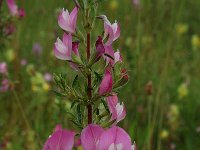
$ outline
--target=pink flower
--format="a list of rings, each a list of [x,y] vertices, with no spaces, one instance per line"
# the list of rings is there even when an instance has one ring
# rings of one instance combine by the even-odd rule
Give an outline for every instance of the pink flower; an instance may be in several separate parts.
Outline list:
[[[111,45],[114,41],[118,39],[120,35],[120,27],[118,23],[117,22],[116,20],[115,23],[111,24],[110,22],[105,15],[101,15],[100,18],[103,19],[104,23],[104,40],[107,36],[108,38],[108,39],[106,43],[106,45]]]
[[[140,0],[132,0],[133,4],[133,5],[138,6],[140,5]]]
[[[5,74],[3,75],[7,74],[7,66],[6,62],[0,62],[0,74]]]
[[[17,16],[21,18],[25,16],[25,12],[24,9],[20,8],[19,9],[15,2],[15,0],[8,0],[6,1],[10,12],[12,16]]]
[[[57,39],[57,40],[54,46],[54,53],[57,58],[63,60],[71,60],[72,44],[72,38],[71,34],[68,34],[64,33],[62,41],[58,38]]]
[[[71,150],[74,144],[74,139],[75,133],[71,131],[66,131],[68,130],[62,129],[63,128],[59,125],[57,125],[55,129],[53,134],[48,138],[44,145],[43,150]]]
[[[61,28],[66,31],[70,33],[74,33],[75,32],[77,17],[78,12],[78,8],[76,6],[69,15],[69,13],[67,9],[66,11],[63,9],[58,18],[58,23]]]
[[[18,14],[20,18],[23,18],[26,14],[24,9],[20,8],[19,10],[18,8]]]
[[[95,58],[95,62],[97,62],[105,52],[105,48],[103,42],[103,40],[101,36],[98,36],[98,40],[97,40],[95,45],[96,47],[96,53]]]
[[[9,87],[10,87],[9,84],[9,80],[7,79],[3,79],[0,86],[0,92],[4,92],[8,91]]]
[[[9,9],[12,16],[17,16],[18,14],[18,7],[15,2],[14,0],[8,0],[6,1]]]
[[[111,92],[112,90],[113,81],[111,71],[107,68],[104,75],[101,83],[98,90],[99,95],[103,95]]]
[[[112,47],[113,46],[109,46],[105,45],[104,48],[105,46],[105,51],[104,58],[106,62],[106,64],[109,64],[113,65],[114,63],[114,51]]]
[[[76,56],[80,57],[78,49],[79,45],[79,42],[72,42],[72,51]],[[70,62],[70,64],[71,68],[75,70],[76,71],[80,70],[79,69],[77,64],[72,62]]]
[[[118,62],[122,62],[122,57],[119,51],[118,49],[118,51],[114,53],[114,64],[116,64]]]
[[[53,78],[52,74],[48,73],[45,73],[44,76],[45,81],[48,81],[49,82],[53,80]]]
[[[126,114],[126,112],[125,107],[123,103],[121,105],[118,101],[118,99],[117,95],[112,95],[114,96],[110,96],[105,99],[107,99],[107,103],[110,111],[112,115],[112,120],[116,120],[116,124],[117,123],[125,118]]]
[[[132,149],[131,140],[130,136],[126,133],[126,131],[119,127],[115,126],[111,127],[111,128],[107,130],[102,133],[99,139],[98,146],[98,150],[130,150]]]
[[[97,125],[91,124],[89,125],[85,128],[82,130],[81,135],[81,143],[84,150],[97,150],[97,146],[98,146],[99,139],[101,135],[104,131],[102,127],[101,127]]]

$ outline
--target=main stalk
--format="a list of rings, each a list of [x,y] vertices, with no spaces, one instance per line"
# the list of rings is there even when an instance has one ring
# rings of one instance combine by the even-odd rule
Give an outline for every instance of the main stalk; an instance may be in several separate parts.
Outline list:
[[[91,73],[89,73],[87,77],[88,86],[87,90],[88,98],[89,102],[91,102],[92,94],[92,82]],[[89,63],[89,61],[91,52],[90,51],[91,36],[90,33],[87,33],[87,59]],[[87,105],[88,115],[88,124],[91,124],[92,122],[92,105],[90,104]]]

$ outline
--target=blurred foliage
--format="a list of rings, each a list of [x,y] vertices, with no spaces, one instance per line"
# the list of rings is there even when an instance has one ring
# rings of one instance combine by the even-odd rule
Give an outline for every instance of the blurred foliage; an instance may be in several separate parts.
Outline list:
[[[116,19],[120,22],[122,33],[117,46],[121,51],[125,63],[129,68],[130,81],[122,90],[120,98],[124,100],[127,108],[127,117],[120,125],[125,128],[136,142],[139,150],[168,150],[179,149],[184,150],[199,149],[200,145],[200,134],[199,130],[200,126],[200,119],[199,115],[200,111],[200,94],[199,90],[200,86],[200,71],[199,67],[200,61],[200,31],[199,27],[200,21],[200,0],[154,0],[153,2],[149,0],[141,0],[139,5],[133,5],[132,0],[106,0],[99,8],[100,13],[107,15],[112,22]],[[57,97],[53,91],[55,90],[55,82],[45,80],[45,73],[65,73],[69,81],[73,80],[75,76],[65,62],[57,60],[53,55],[53,44],[56,38],[61,35],[58,29],[57,18],[59,10],[63,8],[72,8],[73,4],[71,0],[61,0],[57,1],[49,0],[33,0],[31,1],[19,0],[20,6],[24,7],[26,12],[26,17],[22,20],[16,22],[16,32],[3,43],[6,45],[0,45],[0,62],[5,61],[8,63],[10,80],[14,83],[14,90],[4,93],[0,93],[0,126],[2,130],[0,132],[0,141],[1,147],[9,150],[34,149],[41,149],[45,139],[47,138],[57,123],[62,123],[68,128],[73,129],[72,125],[67,118],[70,107],[70,100],[66,102],[64,98]],[[35,49],[33,44],[40,43],[42,48],[38,54]],[[5,16],[8,12],[6,5],[4,0],[3,5],[3,12]],[[97,30],[93,34],[93,40],[96,40],[96,36],[103,32]],[[103,24],[99,21],[96,28]],[[26,59],[27,63],[21,61]]]

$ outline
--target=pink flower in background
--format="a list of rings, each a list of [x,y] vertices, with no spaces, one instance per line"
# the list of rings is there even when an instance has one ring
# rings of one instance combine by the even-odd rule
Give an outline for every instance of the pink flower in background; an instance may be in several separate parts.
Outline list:
[[[15,2],[14,0],[8,0],[6,1],[9,9],[12,16],[14,16],[18,15],[18,7]]]
[[[0,62],[0,74],[5,74],[3,75],[7,74],[7,66],[6,62]]]
[[[0,92],[4,92],[8,91],[10,86],[9,85],[9,80],[8,79],[4,79],[1,81],[0,88]]]
[[[113,46],[106,46],[105,44],[105,51],[104,58],[106,62],[106,64],[113,64],[114,62],[114,51],[112,47]]]
[[[68,34],[64,33],[62,41],[58,38],[57,39],[57,40],[54,46],[54,53],[57,58],[63,60],[71,60],[72,44],[72,38],[71,34]]]
[[[40,55],[42,54],[43,49],[40,43],[37,42],[33,44],[32,50],[34,54],[39,56]]]
[[[59,125],[57,125],[55,129],[53,134],[48,138],[44,145],[44,146],[43,150],[71,150],[74,144],[74,139],[75,133],[71,131],[66,131],[68,130],[62,129],[63,128]]]
[[[132,148],[131,139],[129,135],[127,134],[125,130],[119,127],[115,126],[112,127],[107,130],[103,132],[99,139],[98,146],[98,150],[131,150]]]
[[[109,68],[107,68],[104,75],[98,90],[99,94],[99,95],[103,95],[111,92],[112,90],[113,81],[111,71],[110,72]]]
[[[111,45],[114,41],[118,39],[120,35],[120,28],[119,24],[115,21],[115,23],[111,24],[110,22],[105,15],[101,15],[99,18],[103,19],[104,23],[104,38],[105,40],[108,36],[108,39],[106,43],[106,45]]]
[[[58,23],[61,28],[66,31],[70,33],[74,33],[76,28],[76,24],[78,12],[78,8],[76,6],[69,15],[69,13],[67,9],[66,11],[63,9],[58,18]]]
[[[12,16],[17,16],[21,18],[25,16],[25,12],[24,9],[20,8],[19,9],[15,2],[15,0],[8,0],[6,1],[10,12]]]
[[[118,99],[117,95],[112,95],[114,96],[110,96],[105,99],[107,99],[107,103],[110,111],[112,115],[112,120],[116,120],[116,124],[117,123],[125,118],[126,114],[126,112],[125,107],[123,103],[121,105],[118,101]]]
[[[25,66],[27,64],[27,60],[25,59],[21,59],[20,64],[22,65],[20,66]]]
[[[20,8],[19,10],[18,8],[18,14],[20,18],[26,17],[25,16],[26,14],[24,9]]]
[[[104,131],[105,130],[101,127],[97,125],[91,124],[89,125],[85,128],[82,130],[81,135],[81,143],[84,150],[97,150],[97,146],[98,146],[99,139],[101,135]]]
[[[45,81],[48,81],[49,82],[53,80],[53,78],[52,74],[48,73],[45,73],[44,76]]]
[[[132,2],[135,6],[139,6],[140,4],[140,0],[132,0]]]

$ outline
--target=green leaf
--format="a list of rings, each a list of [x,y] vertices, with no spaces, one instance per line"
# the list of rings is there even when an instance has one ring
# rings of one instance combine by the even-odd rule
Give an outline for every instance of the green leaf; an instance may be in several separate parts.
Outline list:
[[[103,105],[106,110],[106,111],[110,113],[109,109],[106,102],[105,101],[101,99],[101,101]]]
[[[53,91],[55,90],[52,91],[57,95],[55,96],[62,97],[66,97],[67,95],[63,93],[61,93],[57,91]]]
[[[78,84],[78,76],[77,74],[73,81],[72,86],[74,89]]]
[[[82,116],[81,105],[79,103],[76,108],[77,118],[78,123],[81,124],[82,124]]]
[[[74,109],[73,108],[77,102],[75,101],[73,101],[71,105],[70,109]]]

